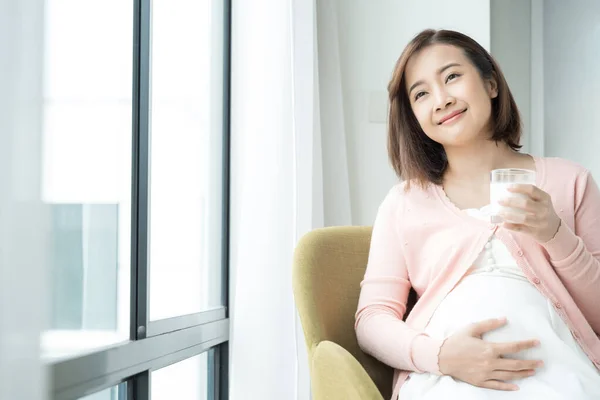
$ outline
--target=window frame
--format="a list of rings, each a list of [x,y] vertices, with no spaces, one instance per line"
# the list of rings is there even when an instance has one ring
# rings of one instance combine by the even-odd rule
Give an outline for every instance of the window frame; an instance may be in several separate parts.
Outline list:
[[[131,272],[130,299],[130,333],[127,341],[64,359],[56,359],[48,362],[53,399],[58,400],[76,399],[126,382],[126,394],[119,394],[119,399],[134,400],[147,400],[151,399],[150,386],[150,372],[208,351],[209,373],[208,398],[216,400],[228,399],[229,331],[229,195],[230,126],[229,115],[230,104],[231,0],[224,0],[223,125],[223,164],[222,263],[219,267],[223,274],[222,289],[223,306],[197,313],[153,321],[148,320],[148,246],[149,188],[150,80],[152,0],[133,0],[134,12],[133,50],[132,181]]]

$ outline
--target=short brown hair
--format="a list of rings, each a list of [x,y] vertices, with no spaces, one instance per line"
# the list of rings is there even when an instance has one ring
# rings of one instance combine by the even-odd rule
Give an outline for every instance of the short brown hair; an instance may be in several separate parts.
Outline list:
[[[484,80],[495,79],[497,83],[498,96],[492,100],[493,133],[491,140],[498,142],[502,141],[516,151],[523,147],[519,144],[522,132],[520,115],[505,78],[495,60],[483,47],[470,37],[456,31],[427,29],[416,35],[406,47],[399,58],[394,69],[392,78],[388,85],[389,101],[388,152],[390,161],[398,177],[406,181],[406,188],[410,189],[411,180],[424,187],[431,183],[441,184],[448,164],[446,153],[442,145],[429,138],[423,131],[412,110],[405,83],[405,69],[410,57],[424,48],[436,44],[452,45],[463,50],[465,55],[476,68]]]

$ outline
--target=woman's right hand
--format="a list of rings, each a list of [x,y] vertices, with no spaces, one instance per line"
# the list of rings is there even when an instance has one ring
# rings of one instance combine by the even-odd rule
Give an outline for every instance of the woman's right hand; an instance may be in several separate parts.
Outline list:
[[[508,343],[495,343],[487,342],[481,339],[484,333],[497,329],[506,324],[506,319],[491,319],[470,325],[447,338],[440,349],[439,358],[439,368],[441,373],[479,387],[500,390],[519,390],[518,386],[505,382],[510,380],[521,379],[535,374],[535,368],[543,367],[543,362],[539,360],[523,360],[503,358],[504,355],[516,353],[539,345],[538,340],[530,340]]]

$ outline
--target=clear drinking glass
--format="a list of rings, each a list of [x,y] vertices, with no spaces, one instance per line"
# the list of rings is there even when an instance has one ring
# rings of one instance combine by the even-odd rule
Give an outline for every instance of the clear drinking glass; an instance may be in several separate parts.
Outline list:
[[[493,223],[498,223],[502,222],[502,218],[498,214],[503,211],[508,210],[512,212],[518,213],[523,211],[516,209],[507,208],[500,205],[499,201],[508,197],[526,197],[522,194],[509,192],[508,187],[513,184],[528,184],[535,185],[536,181],[536,171],[524,169],[508,168],[510,169],[497,169],[491,171],[490,194],[491,218]]]

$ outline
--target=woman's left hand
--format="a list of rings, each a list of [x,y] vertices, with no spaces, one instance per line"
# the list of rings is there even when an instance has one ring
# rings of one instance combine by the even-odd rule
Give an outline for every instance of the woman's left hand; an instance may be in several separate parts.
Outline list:
[[[509,192],[524,195],[522,196],[511,196],[499,202],[501,206],[507,207],[519,210],[520,211],[503,210],[498,214],[504,219],[503,227],[512,231],[521,232],[528,234],[535,238],[539,243],[544,243],[552,239],[555,235],[560,227],[561,221],[560,217],[555,212],[550,195],[542,190],[533,185],[527,184],[516,184],[508,188]]]

